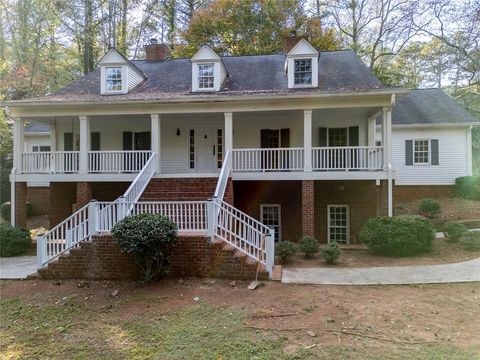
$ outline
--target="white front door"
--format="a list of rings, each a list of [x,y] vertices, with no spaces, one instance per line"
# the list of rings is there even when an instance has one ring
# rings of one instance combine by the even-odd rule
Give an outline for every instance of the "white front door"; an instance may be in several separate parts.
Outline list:
[[[197,157],[196,166],[196,172],[201,173],[213,173],[217,171],[216,164],[216,129],[213,127],[206,127],[202,128],[196,128],[196,153]]]

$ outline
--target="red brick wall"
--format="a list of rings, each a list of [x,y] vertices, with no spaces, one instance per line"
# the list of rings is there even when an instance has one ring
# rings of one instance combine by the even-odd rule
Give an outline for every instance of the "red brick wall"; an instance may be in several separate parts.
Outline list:
[[[284,240],[298,241],[302,234],[302,181],[233,181],[234,195],[234,203],[237,208],[260,221],[260,204],[281,204],[281,222],[282,226],[281,237]]]
[[[26,228],[27,211],[26,207],[27,197],[27,182],[15,182],[15,227]]]
[[[72,250],[70,254],[61,256],[58,260],[49,264],[47,268],[42,269],[38,272],[42,278],[47,279],[61,278],[112,279],[129,279],[141,277],[141,273],[132,256],[122,253],[119,247],[114,242],[111,236],[106,235],[93,237],[91,241],[82,243],[81,247]],[[206,237],[179,237],[171,254],[172,262],[169,276],[185,276],[208,277],[249,280],[254,279],[257,266],[247,262],[245,257],[236,255],[233,249],[224,249],[225,244],[220,242],[211,243]],[[260,276],[264,278],[268,275],[263,271]]]
[[[72,207],[76,200],[76,183],[72,182],[50,182],[50,229],[72,214]]]
[[[411,186],[403,185],[401,186],[394,186],[394,193],[395,201],[400,202],[410,202],[420,200],[426,198],[449,198],[455,196],[455,185],[424,185],[426,186],[419,185]]]
[[[315,236],[315,224],[314,201],[315,197],[314,190],[314,180],[303,180],[302,183],[302,232],[303,236]]]
[[[50,187],[27,187],[27,201],[32,204],[33,212],[36,215],[42,215],[49,214],[50,208]]]
[[[92,198],[92,187],[90,183],[86,182],[77,182],[76,185],[76,208],[79,209],[87,204]]]
[[[92,198],[98,201],[114,201],[120,196],[127,190],[131,183],[129,182],[93,182],[89,184],[91,184],[92,192]]]

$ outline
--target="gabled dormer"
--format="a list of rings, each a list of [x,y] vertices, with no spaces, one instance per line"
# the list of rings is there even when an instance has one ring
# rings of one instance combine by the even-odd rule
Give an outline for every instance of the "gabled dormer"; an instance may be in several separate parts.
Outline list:
[[[117,51],[116,49],[112,48],[105,54],[99,62],[100,70],[100,90],[101,94],[125,94],[134,88],[146,78],[142,71],[136,67],[136,66]]]
[[[308,42],[304,39],[302,39],[287,53],[286,65],[286,69],[288,76],[288,88],[305,88],[318,87],[318,60],[319,52]]]
[[[205,45],[191,58],[192,68],[192,92],[219,91],[222,84],[228,74],[220,56],[214,52],[210,46]]]

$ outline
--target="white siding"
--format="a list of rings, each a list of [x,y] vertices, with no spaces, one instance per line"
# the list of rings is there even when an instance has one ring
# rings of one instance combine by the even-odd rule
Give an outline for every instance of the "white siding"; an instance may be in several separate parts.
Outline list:
[[[467,160],[468,156],[467,141],[467,132],[465,128],[461,129],[422,128],[412,129],[408,129],[394,128],[392,132],[392,164],[393,168],[396,172],[396,185],[441,185],[454,184],[455,178],[468,175],[468,171]],[[439,139],[439,165],[417,165],[405,166],[405,140],[413,140],[416,139]]]
[[[319,147],[319,128],[323,127],[330,128],[343,128],[347,127],[359,126],[359,146],[368,146],[368,120],[357,116],[345,114],[340,114],[333,117],[324,117],[320,114],[317,115],[314,111],[312,122],[312,147]]]
[[[31,136],[27,135],[24,136],[24,151],[27,152],[32,152],[33,150],[33,146],[50,146],[50,134],[45,134],[47,135],[35,135]]]
[[[139,73],[129,67],[127,67],[127,73],[128,89],[129,91],[136,87],[137,85],[141,83],[144,79]]]

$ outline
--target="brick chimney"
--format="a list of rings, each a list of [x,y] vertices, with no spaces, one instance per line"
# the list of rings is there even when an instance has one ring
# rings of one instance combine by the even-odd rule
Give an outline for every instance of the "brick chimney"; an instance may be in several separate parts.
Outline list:
[[[169,48],[166,44],[159,44],[157,40],[158,39],[154,38],[150,39],[150,44],[146,45],[145,46],[145,51],[146,57],[145,57],[147,61],[156,61],[163,60],[167,59],[170,55],[171,52]]]
[[[303,39],[307,40],[307,37],[305,36],[297,36],[296,32],[294,31],[292,31],[289,36],[284,39],[284,52],[286,53],[290,52],[301,39]]]

